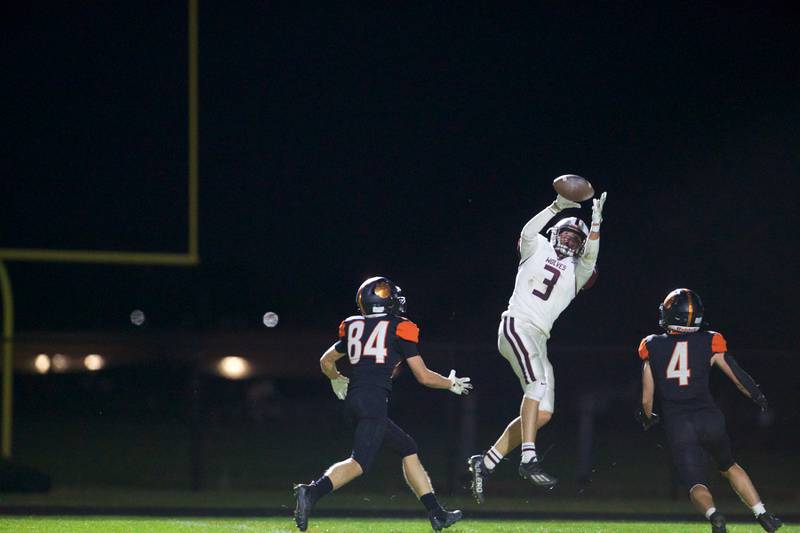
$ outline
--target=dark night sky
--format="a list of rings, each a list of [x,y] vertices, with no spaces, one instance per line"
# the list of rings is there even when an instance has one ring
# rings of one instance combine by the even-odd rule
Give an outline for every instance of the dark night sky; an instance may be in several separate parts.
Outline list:
[[[608,190],[597,286],[577,299],[556,324],[553,342],[631,345],[657,328],[657,304],[672,287],[690,286],[702,294],[710,321],[737,346],[792,348],[789,333],[798,321],[795,184],[800,170],[800,70],[797,66],[797,18],[779,3],[737,8],[677,6],[648,8],[633,2],[602,9],[581,4],[469,8],[437,3],[427,7],[280,7],[270,2],[230,5],[200,2],[201,265],[198,269],[13,263],[9,267],[15,290],[18,329],[125,328],[130,310],[141,306],[155,326],[259,327],[263,311],[278,311],[285,329],[331,330],[354,309],[353,294],[363,278],[378,273],[393,277],[408,293],[410,315],[430,338],[493,342],[497,319],[510,294],[516,267],[515,243],[522,224],[553,200],[552,178],[568,172],[588,176],[598,191]],[[2,46],[4,62],[0,246],[182,251],[185,245],[186,107],[186,17],[183,5],[114,5],[4,8]]]

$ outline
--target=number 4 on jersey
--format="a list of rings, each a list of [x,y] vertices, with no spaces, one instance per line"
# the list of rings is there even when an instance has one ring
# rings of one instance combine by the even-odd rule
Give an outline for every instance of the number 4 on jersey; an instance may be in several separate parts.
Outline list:
[[[386,342],[387,332],[389,321],[380,321],[375,327],[365,343],[363,354],[366,356],[370,356],[374,357],[377,364],[384,364],[387,353]]]
[[[688,342],[683,341],[676,343],[674,350],[666,370],[666,377],[669,379],[678,379],[679,386],[688,386],[689,382],[689,378],[691,375],[691,371],[688,366]]]

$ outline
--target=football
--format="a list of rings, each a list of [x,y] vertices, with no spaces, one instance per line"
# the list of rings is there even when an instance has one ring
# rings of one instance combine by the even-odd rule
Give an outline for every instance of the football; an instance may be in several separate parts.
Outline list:
[[[557,177],[553,182],[553,186],[557,193],[571,201],[578,202],[586,201],[594,196],[594,190],[590,182],[584,178],[580,176],[572,174],[568,174]]]

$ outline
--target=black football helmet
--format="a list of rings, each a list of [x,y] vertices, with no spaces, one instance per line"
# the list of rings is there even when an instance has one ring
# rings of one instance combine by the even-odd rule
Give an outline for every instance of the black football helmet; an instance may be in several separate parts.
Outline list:
[[[402,289],[386,277],[380,276],[367,279],[363,282],[357,291],[356,298],[357,305],[361,314],[365,316],[376,314],[384,314],[399,315],[405,312],[406,299],[402,294]]]
[[[661,327],[669,331],[686,332],[692,332],[697,331],[703,326],[703,305],[701,299],[694,291],[684,288],[680,288],[674,290],[667,295],[663,302],[659,307],[660,318],[659,323]]]
[[[551,244],[560,257],[579,257],[583,252],[586,239],[589,233],[588,227],[582,220],[576,217],[568,217],[560,220],[548,229]],[[561,234],[566,231],[572,232],[580,238],[580,242],[576,245],[572,245],[562,242]]]

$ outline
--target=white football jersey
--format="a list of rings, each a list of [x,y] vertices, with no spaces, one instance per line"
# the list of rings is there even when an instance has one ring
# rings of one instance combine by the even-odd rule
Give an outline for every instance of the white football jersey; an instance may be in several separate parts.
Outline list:
[[[515,282],[515,286],[507,309],[501,316],[510,316],[529,322],[542,331],[548,339],[553,323],[576,296],[578,291],[576,281],[575,267],[577,259],[570,256],[560,260],[549,240],[541,235],[537,235],[533,254],[521,260]]]

